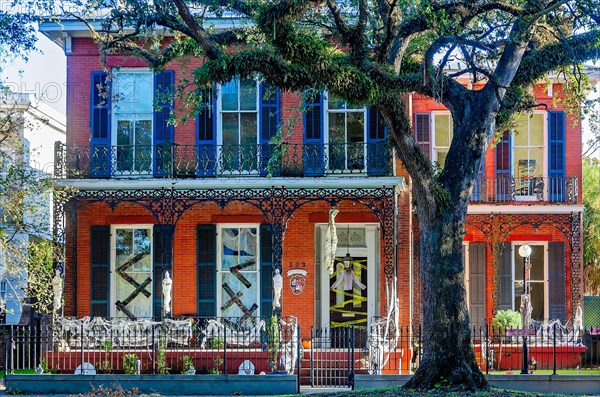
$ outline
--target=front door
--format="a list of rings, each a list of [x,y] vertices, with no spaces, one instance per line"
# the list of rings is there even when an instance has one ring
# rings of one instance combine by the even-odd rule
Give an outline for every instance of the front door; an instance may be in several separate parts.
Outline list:
[[[337,224],[338,243],[333,274],[330,274],[324,265],[320,266],[320,276],[317,300],[320,302],[320,315],[317,323],[320,327],[335,328],[351,327],[367,329],[371,318],[378,315],[377,305],[379,292],[378,283],[380,249],[379,238],[379,226],[372,224]],[[351,266],[346,269],[342,259],[348,254],[353,258]],[[327,225],[321,225],[318,230],[320,234],[319,241],[323,242]],[[321,258],[324,258],[325,250],[321,242]]]

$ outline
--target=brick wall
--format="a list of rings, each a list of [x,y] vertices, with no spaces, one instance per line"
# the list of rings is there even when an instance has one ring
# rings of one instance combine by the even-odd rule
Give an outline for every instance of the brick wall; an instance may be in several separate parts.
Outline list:
[[[282,296],[283,314],[298,316],[304,335],[308,335],[315,319],[315,228],[318,223],[326,223],[330,207],[324,203],[310,203],[297,210],[288,225],[283,246],[283,267],[284,287]],[[241,225],[246,222],[251,223],[265,223],[260,212],[250,204],[232,203],[223,209],[212,203],[207,203],[188,210],[179,221],[175,230],[173,264],[173,315],[195,314],[197,310],[196,303],[196,227],[200,224],[232,223]],[[73,299],[73,265],[68,262],[65,292],[65,314],[69,315],[86,316],[90,314],[90,230],[92,226],[123,224],[153,224],[157,221],[140,205],[125,203],[120,204],[112,211],[104,204],[95,203],[82,207],[78,213],[77,242],[77,299]],[[400,295],[401,320],[408,321],[410,313],[410,297],[404,292],[409,290],[409,247],[407,238],[400,238],[398,247],[399,267],[398,283]],[[343,202],[338,206],[340,213],[336,219],[337,223],[377,223],[377,219],[370,210],[359,204]],[[292,294],[289,284],[289,278],[286,273],[291,263],[295,266],[297,262],[305,262],[307,273],[305,290],[299,295]],[[385,259],[381,248],[380,291],[380,311],[384,311],[385,293],[383,266]],[[406,194],[400,198],[404,201],[408,199]],[[404,220],[408,218],[406,211],[402,216]],[[383,239],[379,243],[383,247]]]

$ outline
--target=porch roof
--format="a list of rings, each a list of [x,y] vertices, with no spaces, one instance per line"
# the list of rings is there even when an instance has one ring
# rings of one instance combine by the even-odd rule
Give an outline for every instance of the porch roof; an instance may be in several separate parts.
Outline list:
[[[142,179],[132,179],[128,178],[116,179],[56,180],[57,185],[75,188],[81,191],[106,190],[153,190],[166,188],[178,190],[201,189],[211,189],[215,190],[228,189],[262,189],[275,188],[298,189],[334,189],[342,187],[346,189],[360,188],[365,189],[385,187],[394,187],[398,193],[406,191],[406,183],[404,178],[399,176],[394,177],[342,176],[336,176],[332,175],[323,177],[303,178],[275,177],[270,178],[257,176],[254,178],[250,177],[236,178],[205,178],[180,180],[170,179],[156,179],[152,178]]]

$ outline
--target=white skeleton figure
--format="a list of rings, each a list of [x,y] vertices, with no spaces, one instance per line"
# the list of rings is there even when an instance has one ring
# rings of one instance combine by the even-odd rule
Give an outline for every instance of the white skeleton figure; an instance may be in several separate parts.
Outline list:
[[[165,314],[171,313],[171,304],[172,280],[170,277],[169,271],[165,271],[165,274],[162,283],[163,305],[163,309]]]
[[[275,269],[275,275],[273,278],[273,287],[274,293],[273,306],[277,308],[281,307],[281,305],[280,300],[283,287],[283,278],[280,273],[279,269]]]
[[[53,294],[53,312],[57,312],[61,309],[62,305],[63,282],[61,275],[57,269],[55,275],[52,280]]]
[[[223,337],[226,335],[227,339],[226,342],[230,345],[239,345],[248,346],[253,343],[260,342],[261,330],[265,330],[265,321],[259,318],[256,318],[253,326],[242,330],[238,330],[228,327],[225,335],[225,325],[218,320],[208,320],[208,324],[202,332],[204,337],[201,343],[201,348],[204,349],[208,340],[212,338]]]
[[[335,222],[335,218],[339,211],[335,209],[331,209],[329,213],[329,223],[325,234],[324,241],[324,266],[328,269],[329,274],[333,274],[334,268],[335,255],[337,250],[338,240]]]

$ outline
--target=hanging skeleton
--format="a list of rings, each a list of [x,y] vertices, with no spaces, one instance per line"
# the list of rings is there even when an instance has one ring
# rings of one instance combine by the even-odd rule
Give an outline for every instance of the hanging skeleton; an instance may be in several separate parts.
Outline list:
[[[327,269],[329,274],[333,274],[334,268],[335,255],[337,250],[338,240],[335,222],[335,218],[339,211],[335,209],[331,209],[329,212],[329,221],[324,240],[324,265]]]
[[[349,267],[345,267],[340,276],[331,287],[333,289],[337,289],[341,285],[343,285],[343,291],[351,291],[353,288],[353,284],[356,284],[363,291],[366,287],[357,276],[354,271],[354,267],[351,263]]]

